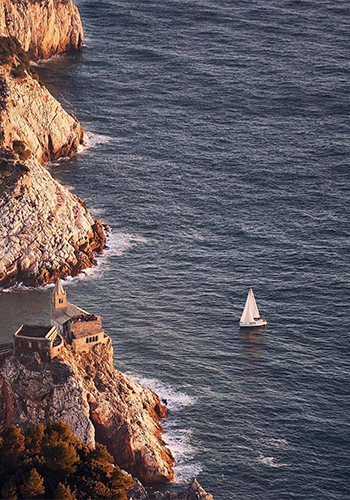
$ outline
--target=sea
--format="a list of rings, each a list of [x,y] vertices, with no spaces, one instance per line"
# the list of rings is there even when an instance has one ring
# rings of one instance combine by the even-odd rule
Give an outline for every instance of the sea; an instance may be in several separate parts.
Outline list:
[[[350,5],[349,0],[77,0],[85,31],[85,45],[78,53],[56,57],[38,67],[40,77],[68,111],[76,114],[85,129],[86,144],[75,158],[46,165],[52,175],[86,202],[93,216],[109,226],[108,248],[96,267],[64,283],[70,301],[102,317],[104,329],[113,339],[116,367],[159,393],[170,409],[163,432],[177,460],[173,491],[181,490],[195,476],[215,500],[345,500],[350,498],[350,381],[349,251],[350,237]],[[7,342],[21,323],[48,323],[51,287],[35,290],[20,286],[2,291],[0,298],[0,339]],[[238,324],[249,288],[253,287],[258,306],[269,323],[264,330],[241,330]]]

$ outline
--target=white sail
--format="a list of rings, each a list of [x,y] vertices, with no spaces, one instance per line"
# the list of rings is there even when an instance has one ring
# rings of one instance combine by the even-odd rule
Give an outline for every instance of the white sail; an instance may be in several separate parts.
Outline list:
[[[252,305],[253,311],[253,315],[255,319],[260,318],[260,314],[257,306],[254,294],[252,288],[250,288],[249,293],[251,296]]]
[[[260,318],[260,314],[256,303],[252,288],[250,288],[242,315],[239,322],[248,324],[254,321],[254,319]]]

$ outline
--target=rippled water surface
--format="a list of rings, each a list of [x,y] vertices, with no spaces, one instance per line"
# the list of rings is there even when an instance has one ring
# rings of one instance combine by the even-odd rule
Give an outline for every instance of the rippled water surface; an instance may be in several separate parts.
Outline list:
[[[195,474],[216,500],[349,499],[349,291],[349,215],[350,7],[347,0],[296,1],[122,0],[78,0],[86,35],[86,45],[80,54],[54,59],[40,70],[43,79],[69,110],[75,112],[90,135],[88,148],[73,160],[49,167],[54,175],[86,201],[96,217],[111,226],[110,248],[86,277],[66,283],[70,300],[102,316],[106,332],[112,335],[117,366],[155,389],[168,400],[171,415],[164,428],[178,461],[175,489]],[[24,291],[1,293],[0,302],[2,340],[8,339],[20,322],[47,321],[50,290]],[[253,287],[260,308],[269,321],[265,332],[239,331],[238,322],[249,286]]]

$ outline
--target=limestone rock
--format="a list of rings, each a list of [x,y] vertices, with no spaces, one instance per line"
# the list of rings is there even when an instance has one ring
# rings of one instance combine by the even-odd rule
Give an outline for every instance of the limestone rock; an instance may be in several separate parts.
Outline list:
[[[45,59],[61,52],[81,47],[83,42],[83,32],[79,13],[77,7],[73,4],[72,0],[47,0],[43,1],[23,0],[1,0],[0,5],[0,36],[13,37],[18,39],[25,51],[29,51],[30,56],[34,60]]]
[[[57,277],[75,276],[84,269],[96,263],[93,253],[96,250],[101,251],[105,245],[101,223],[92,219],[85,206],[78,197],[54,180],[47,169],[39,164],[33,157],[23,163],[10,152],[2,150],[1,154],[0,167],[0,286],[10,286],[20,281],[29,286],[38,286],[54,281]]]
[[[213,496],[209,494],[204,490],[196,479],[193,479],[186,489],[185,491],[179,493],[167,491],[163,492],[156,491],[152,491],[148,492],[138,480],[135,481],[135,486],[129,491],[128,496],[128,500],[213,500]]]
[[[0,78],[2,90],[4,94],[0,110],[1,118],[1,142],[3,147],[12,149],[15,141],[21,141],[39,162],[43,163],[61,157],[71,157],[77,152],[79,144],[83,143],[83,132],[80,124],[75,117],[68,114],[46,88],[28,74],[23,78],[16,78],[11,75],[10,66],[0,66]]]
[[[23,429],[30,425],[41,422],[45,424],[50,420],[62,419],[70,425],[74,433],[84,442],[94,446],[95,439],[105,444],[120,466],[146,482],[166,482],[173,478],[173,458],[161,436],[162,429],[158,409],[162,406],[156,394],[115,369],[112,362],[113,352],[110,343],[97,345],[88,353],[76,354],[69,348],[63,348],[59,356],[50,363],[43,363],[37,353],[33,352],[15,356],[10,354],[0,362],[0,429],[11,424],[19,425]]]

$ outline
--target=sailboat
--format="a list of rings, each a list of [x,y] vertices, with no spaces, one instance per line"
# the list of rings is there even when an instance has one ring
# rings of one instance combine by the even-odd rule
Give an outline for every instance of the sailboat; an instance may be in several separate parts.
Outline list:
[[[240,327],[248,327],[250,328],[263,326],[268,324],[265,318],[261,318],[256,302],[252,288],[250,288],[248,294],[243,312],[239,323]]]

